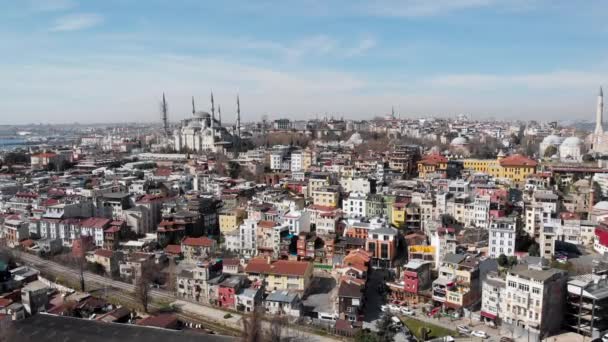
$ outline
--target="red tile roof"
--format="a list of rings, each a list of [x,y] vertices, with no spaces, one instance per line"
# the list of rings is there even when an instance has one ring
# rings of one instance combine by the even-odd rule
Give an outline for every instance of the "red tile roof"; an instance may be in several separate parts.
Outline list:
[[[172,245],[170,244],[165,247],[164,251],[169,254],[173,254],[176,255],[181,254],[181,245]]]
[[[30,239],[26,239],[28,240],[24,240],[20,242],[21,245],[26,248],[32,247],[34,245],[34,241]]]
[[[135,324],[140,325],[149,326],[163,328],[170,328],[176,325],[178,320],[177,316],[173,314],[167,314],[160,314],[156,316],[150,316],[139,321]]]
[[[419,162],[425,165],[436,165],[442,163],[446,163],[449,161],[445,157],[439,154],[434,153],[426,156]]]
[[[90,228],[104,228],[108,226],[111,221],[112,220],[104,218],[98,217],[92,217],[86,219],[81,222],[81,226],[83,227]]]
[[[250,261],[245,270],[248,273],[254,273],[267,274],[291,276],[304,276],[308,269],[312,267],[311,263],[302,261],[280,260],[272,262],[269,264],[265,258],[255,258]]]
[[[268,221],[262,220],[264,221],[259,221],[257,225],[259,226],[257,227],[268,228],[272,228],[278,225],[278,224],[272,221]]]
[[[226,258],[222,260],[223,265],[228,266],[237,266],[240,264],[240,260],[236,258]]]
[[[8,306],[14,302],[10,299],[6,298],[0,298],[0,308],[3,308]]]
[[[538,163],[535,161],[527,157],[520,154],[515,154],[504,158],[500,160],[500,165],[504,167],[513,166],[520,166],[536,167]]]
[[[113,256],[113,252],[110,250],[102,249],[98,249],[95,251],[95,255],[107,258],[111,258]]]
[[[182,239],[182,244],[188,246],[212,247],[215,241],[211,239],[206,237],[192,238],[194,237],[188,237],[183,240]]]

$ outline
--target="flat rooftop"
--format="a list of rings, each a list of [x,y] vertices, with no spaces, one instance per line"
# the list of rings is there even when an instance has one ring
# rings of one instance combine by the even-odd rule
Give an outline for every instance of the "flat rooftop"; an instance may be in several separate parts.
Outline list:
[[[99,342],[165,342],[169,341],[176,342],[196,342],[200,341],[213,342],[236,341],[237,339],[233,337],[205,334],[192,331],[177,331],[129,324],[109,323],[91,320],[45,314],[38,314],[24,320],[14,322],[14,329],[10,332],[9,341],[34,342],[76,341]]]

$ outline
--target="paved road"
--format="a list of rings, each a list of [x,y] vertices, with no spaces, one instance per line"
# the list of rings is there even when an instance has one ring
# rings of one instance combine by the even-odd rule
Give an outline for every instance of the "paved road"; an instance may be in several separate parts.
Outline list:
[[[242,316],[231,312],[232,317],[229,319],[223,319],[227,312],[216,308],[195,303],[183,301],[177,298],[170,292],[158,289],[152,289],[150,294],[153,299],[160,300],[165,300],[175,304],[185,312],[198,315],[203,317],[207,320],[231,327],[235,329],[242,330]],[[17,258],[36,268],[42,269],[57,276],[78,279],[79,275],[78,270],[47,260],[42,259],[27,253],[19,253]],[[130,293],[134,292],[135,285],[111,279],[88,272],[84,272],[85,283],[95,283]],[[322,336],[303,330],[301,330],[291,327],[286,330],[285,335],[293,341],[310,341],[327,342],[340,341],[339,339],[326,336]],[[270,323],[264,320],[261,325],[265,329],[270,329]]]

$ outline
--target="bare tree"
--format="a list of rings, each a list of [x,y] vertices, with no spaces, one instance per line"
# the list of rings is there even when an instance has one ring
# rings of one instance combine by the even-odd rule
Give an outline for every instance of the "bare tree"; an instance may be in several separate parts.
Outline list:
[[[263,317],[262,309],[258,306],[256,306],[251,314],[247,317],[243,317],[243,326],[244,326],[242,338],[242,342],[259,342],[264,341],[264,338],[262,330],[262,315]]]
[[[269,336],[267,340],[273,342],[281,342],[283,338],[283,334],[285,326],[286,326],[286,321],[285,317],[274,317],[271,322],[270,327]]]
[[[142,266],[142,270],[141,275],[136,279],[135,288],[135,296],[137,300],[142,306],[145,313],[148,313],[148,310],[151,299],[150,291],[155,275],[155,271],[153,267],[148,267]]]

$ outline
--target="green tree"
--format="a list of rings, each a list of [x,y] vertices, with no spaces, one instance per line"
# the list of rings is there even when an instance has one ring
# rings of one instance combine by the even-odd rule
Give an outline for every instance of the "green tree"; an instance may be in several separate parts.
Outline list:
[[[508,259],[508,263],[509,267],[511,267],[517,265],[518,263],[517,257],[513,256],[509,256]]]
[[[558,153],[558,150],[556,146],[552,145],[550,145],[545,149],[543,157],[545,158],[549,158]]]
[[[369,330],[370,329],[361,329],[355,334],[354,339],[355,342],[379,342],[379,339],[377,335]]]
[[[377,321],[376,326],[378,330],[378,341],[381,342],[386,342],[393,341],[395,334],[395,332],[390,327],[394,324],[391,320],[391,316],[389,315],[384,315],[381,320]]]
[[[507,267],[508,265],[508,259],[506,255],[504,254],[500,254],[497,261],[499,265],[499,266],[503,267]]]
[[[238,178],[241,172],[241,166],[237,162],[231,161],[228,164],[228,168],[229,168],[228,172],[230,177],[233,178]]]
[[[537,243],[533,243],[529,248],[528,250],[528,254],[531,256],[540,256],[540,251],[539,246]]]

